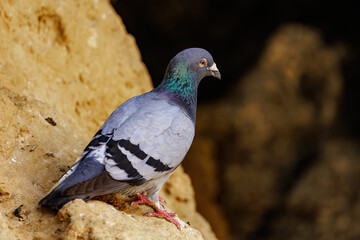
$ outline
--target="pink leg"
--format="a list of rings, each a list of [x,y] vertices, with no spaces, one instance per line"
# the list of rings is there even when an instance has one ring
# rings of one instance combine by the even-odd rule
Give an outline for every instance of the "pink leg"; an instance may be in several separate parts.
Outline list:
[[[135,194],[135,196],[139,199],[137,200],[132,202],[131,205],[132,206],[138,205],[139,204],[143,204],[147,205],[151,207],[156,211],[146,214],[146,216],[153,217],[163,218],[170,222],[174,223],[177,227],[179,229],[181,229],[181,226],[179,222],[172,217],[176,217],[176,213],[167,213],[165,209],[161,209],[156,206],[153,202],[149,200],[145,194],[145,192],[140,193],[142,194]],[[160,202],[164,202],[164,199],[159,197]]]
[[[145,204],[150,205],[152,203],[147,197],[145,194],[145,192],[140,193],[142,194],[135,194],[135,196],[139,199],[137,200],[132,202],[131,205],[132,206],[134,206],[140,204]]]

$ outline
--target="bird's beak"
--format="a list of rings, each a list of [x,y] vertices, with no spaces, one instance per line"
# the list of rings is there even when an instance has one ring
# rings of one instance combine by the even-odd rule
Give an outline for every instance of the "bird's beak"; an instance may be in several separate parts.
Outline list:
[[[221,75],[218,69],[219,68],[217,68],[215,63],[213,63],[213,65],[207,68],[211,73],[211,75],[219,79],[221,79]]]

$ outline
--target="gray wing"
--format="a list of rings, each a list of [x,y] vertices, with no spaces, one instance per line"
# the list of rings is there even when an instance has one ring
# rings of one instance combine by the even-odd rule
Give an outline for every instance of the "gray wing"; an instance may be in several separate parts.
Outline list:
[[[120,181],[135,180],[147,181],[161,177],[173,171],[181,162],[185,156],[192,142],[194,135],[194,124],[180,107],[170,104],[165,100],[153,98],[145,104],[142,108],[135,112],[115,129],[112,139],[107,144],[108,147],[105,162],[105,168],[112,178]]]

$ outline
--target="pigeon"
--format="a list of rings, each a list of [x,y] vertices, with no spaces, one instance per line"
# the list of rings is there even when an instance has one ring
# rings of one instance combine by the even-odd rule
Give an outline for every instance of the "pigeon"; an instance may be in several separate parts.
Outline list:
[[[164,218],[173,223],[180,229],[181,225],[174,219],[175,213],[168,213],[160,203],[164,201],[159,195],[160,190],[169,177],[183,160],[192,143],[195,133],[195,126],[197,103],[197,90],[200,82],[206,75],[221,79],[220,73],[209,52],[200,48],[189,48],[178,53],[168,64],[164,77],[160,85],[151,91],[127,100],[114,111],[104,123],[86,147],[74,165],[64,175],[58,182],[50,193],[39,202],[40,205],[57,210],[70,201],[76,199],[81,199],[85,201],[99,195],[118,193],[125,195],[134,195],[139,199],[130,205],[146,204],[152,207],[155,211],[146,215]]]

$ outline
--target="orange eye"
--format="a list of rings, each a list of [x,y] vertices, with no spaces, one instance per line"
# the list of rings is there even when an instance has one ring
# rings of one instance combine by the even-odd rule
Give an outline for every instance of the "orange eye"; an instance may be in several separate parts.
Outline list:
[[[205,66],[207,62],[206,63],[206,59],[202,59],[199,63],[199,64],[201,67]]]

